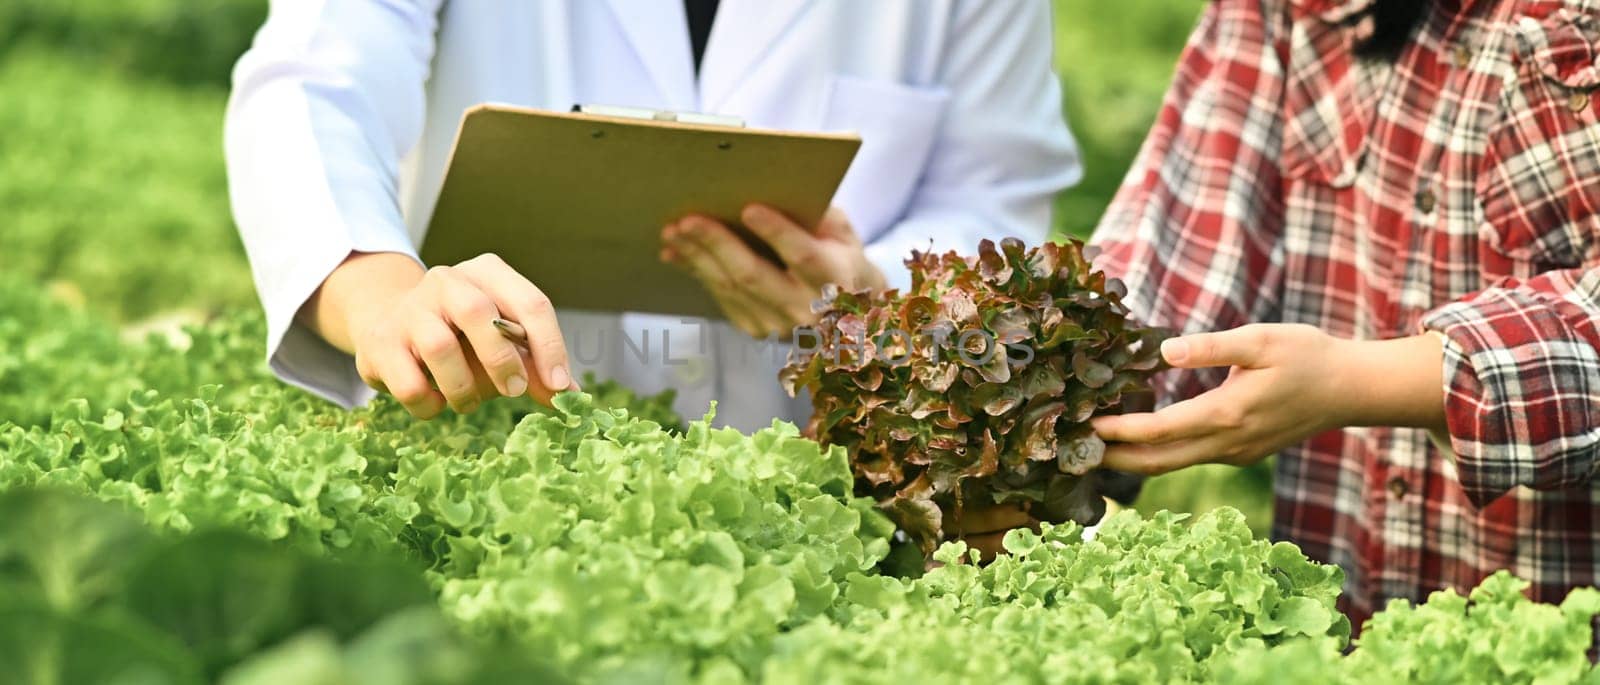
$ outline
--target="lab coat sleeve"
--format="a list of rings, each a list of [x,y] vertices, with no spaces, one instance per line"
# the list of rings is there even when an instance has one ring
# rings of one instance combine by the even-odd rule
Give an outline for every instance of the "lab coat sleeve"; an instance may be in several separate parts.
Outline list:
[[[322,282],[352,251],[416,254],[402,222],[397,186],[400,160],[420,138],[425,109],[424,87],[433,53],[439,0],[273,0],[266,23],[235,67],[224,135],[232,207],[268,323],[267,356],[273,371],[284,380],[348,407],[371,400],[373,393],[361,380],[351,359],[295,320],[297,312]]]
[[[972,255],[983,238],[1017,237],[1032,245],[1048,239],[1054,196],[1081,178],[1081,167],[1073,140],[1062,117],[1060,85],[1052,70],[1052,25],[1049,3],[1044,0],[968,0],[955,4],[938,83],[951,95],[930,158],[903,218],[869,243],[866,254],[884,273],[891,287],[907,288],[911,279],[903,262],[912,250],[954,251]]]

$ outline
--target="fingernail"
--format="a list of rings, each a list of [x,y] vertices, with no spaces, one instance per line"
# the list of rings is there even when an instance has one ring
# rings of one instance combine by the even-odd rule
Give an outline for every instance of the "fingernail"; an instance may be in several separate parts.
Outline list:
[[[1164,358],[1170,363],[1176,364],[1184,361],[1187,357],[1189,353],[1189,344],[1181,338],[1171,338],[1163,342],[1161,346],[1161,351]]]
[[[514,375],[507,380],[506,385],[508,396],[515,397],[523,395],[526,391],[528,386],[527,381],[522,375]]]
[[[556,391],[568,389],[572,384],[571,378],[567,370],[564,366],[556,366],[550,370],[550,389]]]
[[[759,222],[767,218],[771,215],[771,211],[761,205],[749,205],[742,211],[742,217],[747,223],[754,222]]]

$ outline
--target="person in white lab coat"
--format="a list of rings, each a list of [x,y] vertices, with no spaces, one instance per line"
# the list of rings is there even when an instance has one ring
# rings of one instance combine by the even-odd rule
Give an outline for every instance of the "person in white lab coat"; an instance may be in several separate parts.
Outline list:
[[[1047,0],[273,0],[268,19],[236,67],[224,141],[234,212],[268,318],[270,365],[281,378],[349,407],[368,401],[377,389],[390,391],[417,417],[435,416],[447,405],[466,412],[496,394],[547,397],[587,369],[647,392],[677,388],[680,412],[696,416],[717,399],[720,422],[747,429],[805,413],[774,381],[782,357],[733,349],[804,320],[824,281],[851,287],[903,286],[909,281],[902,261],[912,249],[973,251],[980,239],[1016,236],[1034,244],[1047,238],[1052,197],[1080,176],[1074,145],[1061,115],[1059,86],[1051,70],[1052,30]],[[701,278],[724,306],[732,325],[639,315],[609,316],[559,310],[538,291],[539,274],[518,274],[491,256],[425,270],[416,257],[461,115],[469,106],[489,101],[565,111],[578,102],[738,115],[753,127],[800,130],[855,130],[865,141],[822,226],[809,233],[782,216],[751,207],[743,218],[783,254],[790,270],[758,269],[716,223],[692,217],[663,229],[663,257]],[[490,324],[497,315],[520,322],[530,331],[531,355],[521,355]],[[530,216],[526,240],[571,227],[542,225]]]

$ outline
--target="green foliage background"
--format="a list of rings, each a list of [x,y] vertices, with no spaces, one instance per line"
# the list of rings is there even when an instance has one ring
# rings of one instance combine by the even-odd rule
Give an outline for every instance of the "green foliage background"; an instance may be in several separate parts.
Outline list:
[[[0,4],[0,139],[0,271],[42,284],[59,298],[126,329],[158,326],[173,319],[198,320],[256,306],[248,267],[230,221],[219,135],[231,66],[266,12],[264,0],[7,0]],[[1064,82],[1064,110],[1081,145],[1087,173],[1084,183],[1059,198],[1058,224],[1063,235],[1087,236],[1121,179],[1157,109],[1179,49],[1203,3],[1193,0],[1126,0],[1110,5],[1091,0],[1054,0],[1057,71]],[[1216,466],[1152,480],[1137,508],[1201,512],[1226,503],[1245,511],[1254,530],[1263,532],[1270,512],[1270,474]]]

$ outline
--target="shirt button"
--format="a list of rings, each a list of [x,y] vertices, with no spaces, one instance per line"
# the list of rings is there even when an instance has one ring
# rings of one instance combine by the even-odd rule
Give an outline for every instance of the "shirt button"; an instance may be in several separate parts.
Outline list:
[[[1437,199],[1434,193],[1430,190],[1425,189],[1418,192],[1415,197],[1416,208],[1425,214],[1431,214],[1435,208],[1437,203]]]
[[[1589,105],[1590,99],[1588,94],[1583,92],[1579,92],[1571,95],[1568,100],[1568,106],[1571,111],[1575,113],[1579,113],[1586,109]]]
[[[1401,499],[1407,494],[1409,487],[1405,479],[1401,476],[1394,476],[1387,482],[1388,490],[1391,496],[1396,499]]]
[[[1455,66],[1459,69],[1465,69],[1470,65],[1472,56],[1471,51],[1465,46],[1456,46],[1453,52],[1453,58]]]

